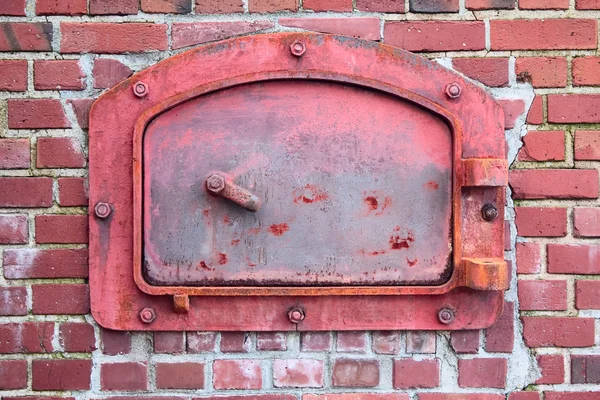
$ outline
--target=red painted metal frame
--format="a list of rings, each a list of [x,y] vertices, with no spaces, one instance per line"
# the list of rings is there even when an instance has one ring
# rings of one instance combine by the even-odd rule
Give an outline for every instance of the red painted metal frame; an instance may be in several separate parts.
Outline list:
[[[502,109],[485,91],[436,63],[399,49],[377,43],[344,37],[306,33],[286,33],[244,37],[212,44],[177,55],[135,75],[101,96],[91,109],[90,120],[90,274],[92,313],[100,325],[111,329],[134,330],[280,330],[415,329],[472,329],[488,327],[496,320],[502,310],[503,292],[508,286],[508,276],[503,258],[504,188],[508,184]],[[147,284],[142,275],[142,170],[141,143],[146,126],[157,115],[177,105],[206,93],[241,84],[273,79],[316,79],[363,86],[382,91],[419,105],[447,121],[453,133],[453,274],[445,284],[438,286],[318,287],[158,287]],[[499,217],[491,222],[482,220],[480,209],[487,202],[497,204]],[[109,203],[113,211],[107,218],[95,218],[94,207],[99,201]],[[290,322],[287,312],[294,307],[304,308],[306,316],[300,323]],[[437,313],[444,308],[452,310],[456,316],[450,324],[441,323]],[[290,44],[302,42],[307,50],[301,57],[291,54]],[[150,322],[141,320],[140,311],[151,307],[157,316]],[[459,85],[462,90],[458,98],[446,94],[449,83]],[[145,89],[142,96],[133,89],[142,81]]]

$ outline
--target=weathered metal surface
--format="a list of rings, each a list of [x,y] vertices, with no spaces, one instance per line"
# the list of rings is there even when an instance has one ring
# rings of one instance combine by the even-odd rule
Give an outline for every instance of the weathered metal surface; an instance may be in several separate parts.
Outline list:
[[[185,52],[138,74],[105,94],[92,107],[90,125],[90,204],[107,201],[114,208],[108,219],[90,218],[90,279],[93,315],[101,325],[113,329],[183,330],[474,329],[490,326],[500,313],[507,283],[503,253],[504,186],[507,183],[502,108],[481,89],[436,64],[390,46],[337,36],[295,33],[237,38]],[[174,176],[172,192],[185,198],[196,188],[198,206],[204,201],[211,206],[208,212],[243,214],[240,227],[249,229],[246,217],[262,218],[275,208],[277,217],[298,215],[317,219],[315,231],[325,232],[337,223],[353,225],[346,213],[359,186],[339,172],[362,173],[360,185],[383,167],[381,176],[393,183],[393,194],[421,214],[421,225],[429,215],[432,226],[449,228],[426,239],[441,244],[434,251],[436,260],[412,271],[403,256],[390,257],[401,273],[360,285],[355,282],[355,267],[377,271],[375,260],[365,265],[348,263],[342,278],[334,276],[325,286],[316,286],[316,273],[307,287],[300,278],[282,277],[272,271],[258,279],[245,268],[240,270],[242,286],[230,274],[235,265],[219,277],[216,271],[195,274],[196,283],[213,286],[178,286],[177,256],[194,261],[199,254],[165,244],[169,235],[176,235],[181,243],[190,245],[185,231],[194,224],[189,221],[199,221],[194,236],[207,231],[202,211],[179,216],[162,210],[168,204],[152,194],[152,176]],[[335,163],[313,163],[312,171],[300,168],[288,183],[277,173],[269,177],[285,184],[275,188],[261,183],[262,175],[249,174],[255,170],[277,172],[264,166],[256,148],[239,147],[236,143],[257,146],[263,139],[268,145],[287,143],[285,137],[297,140],[299,151],[277,153],[312,157],[311,162],[323,160],[324,150],[306,151],[318,141],[357,160],[356,166],[346,160],[329,176],[317,168],[336,166]],[[255,214],[207,193],[204,180],[215,171],[227,172],[234,183],[263,196],[263,207]],[[403,255],[414,247],[420,234],[415,231],[410,242],[407,229],[415,217],[402,215],[400,208],[380,225],[373,220],[362,244],[378,243],[380,231],[391,219],[397,219],[386,242],[388,253]],[[439,187],[432,198],[413,196],[413,202],[438,206],[434,213],[423,212],[422,204],[413,205],[400,187],[418,192],[419,174],[433,174]],[[326,202],[303,202],[319,196],[320,191],[298,192],[295,198],[289,189],[306,190],[310,175],[322,173],[333,189],[342,183],[346,191],[330,193]],[[286,90],[298,90],[302,100],[248,116],[244,95],[264,106],[286,98]],[[292,231],[288,222],[285,219],[261,226],[263,244],[275,243]],[[206,160],[191,150],[204,151],[202,146],[237,152],[227,165],[203,165]],[[303,246],[294,249],[310,259],[313,250],[326,248],[319,245],[319,235],[312,235],[307,223],[301,231]],[[325,119],[326,111],[314,123],[305,117],[314,111],[305,99],[319,95],[327,100],[322,107],[337,110]],[[159,249],[149,258],[160,261],[145,270],[169,286],[155,286],[144,276],[143,260],[149,253],[144,247]],[[273,189],[279,201],[285,188],[298,208],[274,207],[265,188]],[[406,151],[405,158],[399,155],[402,145],[390,139],[395,136],[418,144],[409,148],[413,151],[439,153],[422,159]],[[348,242],[353,237],[339,234],[323,239],[337,247],[338,254],[353,247]],[[325,125],[344,125],[347,117],[358,125],[356,130],[347,129],[344,137],[352,139],[344,148],[339,131]],[[388,108],[405,115],[409,121],[397,121],[396,129],[387,132],[376,121],[395,121]],[[314,216],[335,199],[345,211],[336,210],[323,221]],[[481,211],[484,204],[495,204],[500,213],[493,221],[484,221]],[[442,308],[451,309],[456,317],[448,326],[437,317]],[[278,236],[267,233],[267,226],[288,223],[286,234]],[[183,178],[173,168],[193,174],[185,193],[178,193]],[[142,322],[140,310],[151,307],[157,318],[151,324]],[[295,306],[305,311],[305,318],[297,324],[287,314]],[[233,234],[231,226],[219,221],[218,240]],[[370,118],[377,135],[370,136],[364,122],[352,114]],[[460,97],[445,94],[450,83],[460,86]],[[205,119],[199,127],[190,125],[201,108]],[[177,145],[182,153],[172,152],[173,160],[158,155]],[[135,85],[143,81],[148,89],[143,97],[138,97]],[[293,54],[295,41],[305,45],[301,58]],[[326,97],[340,89],[350,97],[344,109],[343,96]],[[287,250],[273,246],[282,266]],[[170,124],[174,135],[169,140],[161,130]],[[212,169],[188,171],[187,163]],[[189,295],[189,311],[183,312],[182,299]],[[179,229],[168,223],[169,217],[183,224]],[[437,259],[450,256],[448,269]],[[244,258],[229,247],[227,256]],[[303,259],[295,253],[293,271]],[[246,125],[260,127],[262,131],[245,131]],[[237,131],[245,134],[235,136],[232,120],[237,120]],[[359,202],[368,211],[372,200]],[[228,156],[217,152],[217,164]],[[371,107],[365,110],[363,103],[367,95]],[[374,189],[392,189],[379,182]],[[269,286],[268,280],[279,280],[279,286]],[[369,162],[362,152],[377,156]],[[309,135],[318,126],[318,132],[329,135]],[[279,123],[279,130],[263,120]],[[271,161],[272,148],[263,155]],[[150,207],[159,205],[158,217]],[[414,118],[414,133],[407,125]],[[299,206],[314,207],[314,214]],[[227,144],[218,145],[219,134]],[[183,202],[178,200],[179,211],[184,211]],[[167,226],[153,225],[153,218]]]

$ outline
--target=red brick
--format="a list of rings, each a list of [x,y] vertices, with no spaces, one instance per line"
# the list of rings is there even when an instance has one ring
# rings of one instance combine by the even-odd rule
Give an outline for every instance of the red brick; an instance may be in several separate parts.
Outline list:
[[[485,347],[486,352],[509,353],[513,352],[514,342],[514,303],[505,302],[504,305],[503,311],[497,322],[485,331],[486,340]]]
[[[94,81],[94,88],[110,88],[114,86],[118,83],[131,76],[133,72],[131,69],[119,61],[114,59],[106,58],[99,58],[94,61],[93,73]]]
[[[90,352],[96,349],[96,340],[94,330],[92,325],[85,323],[74,323],[69,322],[60,324],[59,337],[61,345],[66,352]]]
[[[377,393],[342,393],[340,394],[306,394],[302,396],[302,400],[409,400],[408,394],[390,393],[381,394]]]
[[[270,21],[237,21],[235,22],[207,22],[185,23],[174,23],[172,27],[172,47],[176,49],[228,38],[234,36],[252,33],[271,28],[275,25]]]
[[[0,360],[0,390],[7,390],[22,389],[27,387],[27,381],[28,377],[27,368],[27,360]]]
[[[299,28],[312,31],[350,36],[368,40],[380,40],[380,20],[377,18],[352,18],[344,17],[342,18],[280,18],[278,23],[282,26]]]
[[[520,150],[518,156],[518,161],[563,161],[565,158],[565,135],[564,131],[529,131],[523,138],[523,146]]]
[[[166,50],[168,46],[167,39],[167,25],[163,24],[141,23],[73,23],[63,22],[60,27],[61,33],[61,53],[106,53],[111,54],[132,52],[130,53],[147,52],[157,50]]]
[[[454,58],[452,62],[454,69],[464,74],[470,78],[478,81],[488,86],[497,87],[508,86],[508,71],[509,67],[508,62],[508,58],[497,58]]]
[[[554,94],[548,96],[548,122],[559,123],[596,123],[600,122],[600,94]]]
[[[576,245],[548,244],[547,248],[548,258],[548,273],[575,274],[600,274],[600,245]]]
[[[567,282],[564,280],[519,280],[518,285],[518,294],[521,310],[535,310],[558,311],[567,310]]]
[[[195,12],[198,14],[201,13],[212,14],[235,13],[240,13],[244,12],[243,1],[241,0],[195,0],[196,2]]]
[[[525,110],[525,104],[523,100],[519,100],[499,99],[498,101],[502,107],[504,111],[504,124],[505,129],[511,129],[515,127],[516,120],[521,116]]]
[[[29,139],[0,139],[0,169],[13,169],[30,168],[30,144]],[[2,68],[0,64],[0,72]]]
[[[37,15],[83,15],[87,13],[87,0],[36,0],[35,9]]]
[[[20,215],[13,214],[9,215],[0,215],[0,244],[24,244],[28,243],[28,223],[26,215]]]
[[[519,0],[519,8],[527,10],[546,9],[558,9],[567,10],[569,7],[569,0]]]
[[[260,389],[262,386],[262,374],[259,360],[215,360],[213,364],[213,387],[218,390],[223,389]]]
[[[105,363],[100,366],[100,379],[101,389],[104,391],[128,391],[147,390],[147,367],[146,363],[138,362],[124,362],[122,363]]]
[[[440,365],[439,360],[424,360],[418,361],[411,359],[400,359],[394,361],[393,372],[393,385],[394,389],[425,388],[433,388],[440,386]]]
[[[532,19],[528,20],[490,20],[491,50],[540,50],[579,49],[595,49],[597,45],[597,20],[589,19]]]
[[[576,384],[596,384],[600,383],[600,355],[575,355],[571,354],[571,383]]]
[[[58,204],[62,206],[88,206],[88,200],[85,185],[85,178],[78,178],[76,177],[72,178],[58,178],[59,194]]]
[[[521,242],[516,244],[516,250],[517,272],[520,274],[534,274],[540,272],[542,258],[541,255],[541,246],[539,243],[531,242]]]
[[[515,207],[516,215],[517,235],[523,237],[561,237],[566,235],[567,227],[567,216],[565,208],[549,208],[527,207]]]
[[[526,391],[524,392],[514,392],[509,394],[508,399],[509,400],[540,400],[540,394],[537,392],[530,391]]]
[[[530,347],[586,347],[594,345],[595,339],[594,318],[560,317],[522,317],[523,323],[523,334],[526,345]]]
[[[600,131],[587,131],[577,130],[575,134],[575,160],[600,160]]]
[[[185,352],[185,338],[183,332],[154,332],[154,352],[156,353],[179,354]]]
[[[394,21],[390,22],[386,22],[384,28],[384,39],[385,43],[402,48],[409,51],[452,51],[483,50],[485,47],[485,27],[483,22],[463,22],[441,21]]]
[[[31,178],[25,177],[8,177],[4,178],[0,178],[0,207],[47,207],[51,206],[53,202],[52,185],[52,178],[40,177]]]
[[[463,388],[504,388],[506,383],[507,365],[507,359],[501,358],[479,358],[475,359],[458,359],[458,369],[459,373],[458,382],[459,386]]]
[[[576,0],[576,9],[579,10],[600,10],[600,3],[598,3],[598,0]]]
[[[247,333],[239,332],[223,332],[221,335],[220,350],[225,353],[236,352],[248,352],[250,348],[251,342],[249,335]]]
[[[518,82],[527,82],[531,83],[533,87],[542,88],[565,87],[567,83],[567,62],[565,57],[532,57],[528,58],[517,58],[515,68]]]
[[[478,352],[480,344],[480,331],[476,330],[464,330],[462,331],[455,331],[451,332],[451,344],[456,353],[462,354],[463,353],[467,353],[474,354]]]
[[[23,51],[27,52],[52,51],[52,23],[36,23],[14,22],[2,22],[0,25],[0,52],[18,52]]]
[[[267,13],[283,11],[298,11],[298,0],[248,0],[249,12]]]
[[[88,220],[87,215],[38,215],[35,217],[36,229],[36,243],[51,243],[56,244],[77,243],[84,244],[88,243]]]
[[[50,322],[24,322],[22,323],[12,323],[0,324],[0,353],[5,354],[34,353],[50,353],[56,350],[53,346],[54,323]]]
[[[141,7],[142,11],[150,13],[166,13],[187,14],[191,12],[192,0],[141,0]]]
[[[544,399],[547,400],[598,400],[598,396],[599,392],[585,392],[544,392]]]
[[[322,11],[330,11],[345,12],[353,10],[352,0],[303,0],[303,6],[304,10],[310,10],[319,12]]]
[[[89,115],[90,109],[95,99],[88,99],[82,98],[80,99],[71,99],[67,100],[67,104],[71,106],[76,117],[79,127],[83,129],[88,129],[89,121]]]
[[[600,281],[596,280],[578,280],[575,287],[576,301],[576,308],[581,310],[588,309],[600,309],[600,296],[597,294],[600,293]]]
[[[459,11],[459,0],[410,0],[409,4],[411,12],[420,13],[454,13]]]
[[[338,332],[337,337],[336,347],[338,352],[353,352],[364,353],[367,349],[367,338],[365,332],[358,332],[348,331],[346,332]]]
[[[28,64],[27,60],[0,60],[0,90],[12,92],[22,92],[27,90],[27,84]]]
[[[526,122],[529,124],[538,125],[544,123],[543,108],[543,96],[536,95],[533,100],[532,104],[528,113]]]
[[[466,5],[467,9],[477,10],[494,9],[515,9],[515,0],[466,0]]]
[[[114,14],[118,15],[137,14],[138,12],[138,4],[139,0],[89,0],[89,10],[91,15],[107,15]]]
[[[256,340],[256,346],[258,351],[283,351],[287,350],[287,337],[286,333],[276,332],[263,332],[257,333]]]
[[[400,350],[401,342],[400,344],[401,336],[400,332],[396,331],[376,331],[372,333],[372,347],[374,352],[378,354],[398,354]]]
[[[539,355],[536,357],[539,369],[540,367],[541,377],[534,383],[539,384],[559,384],[564,383],[564,357],[559,354],[547,354],[543,355]]]
[[[436,336],[435,332],[425,331],[407,331],[406,334],[406,353],[421,353],[432,354],[436,352]]]
[[[600,237],[600,208],[574,208],[574,236],[581,237]]]
[[[25,287],[15,286],[9,287],[0,287],[0,316],[18,316],[27,315],[27,292]]]
[[[92,360],[88,359],[53,359],[49,360],[32,360],[32,386],[33,390],[90,390],[90,380],[92,365]]]
[[[584,56],[582,57],[577,57],[572,60],[572,64],[573,86],[600,86],[600,57],[590,56]]]
[[[505,400],[505,396],[498,394],[484,394],[480,393],[476,394],[455,394],[433,393],[422,393],[418,395],[418,400]]]
[[[85,76],[80,67],[78,60],[34,60],[34,88],[37,90],[83,90],[85,87],[83,80]]]
[[[301,332],[301,350],[311,352],[311,351],[316,352],[329,351],[331,347],[331,336],[330,332]]]
[[[107,355],[111,355],[128,354],[131,352],[131,336],[129,332],[116,331],[112,330],[105,329],[101,329],[101,348],[103,353]]]
[[[70,124],[67,119],[60,100],[52,99],[8,99],[8,127],[12,129],[22,129],[69,128]]]
[[[33,314],[79,314],[81,315],[89,313],[90,309],[89,298],[89,288],[87,284],[38,284],[32,285],[33,301]]]
[[[187,351],[190,353],[211,353],[215,351],[216,340],[217,336],[215,332],[187,332]]]
[[[88,274],[88,253],[87,249],[45,249],[23,248],[21,249],[6,249],[3,254],[4,277],[8,279],[51,278],[87,278]]]
[[[156,387],[159,389],[204,389],[204,364],[200,363],[195,363],[188,362],[184,363],[156,363]]]
[[[377,360],[361,359],[352,359],[343,358],[334,360],[332,374],[332,383],[333,387],[375,387],[379,385],[379,364]]]
[[[25,12],[26,0],[5,0],[2,2],[0,2],[0,15],[17,16],[26,16]]]
[[[275,387],[287,387],[306,388],[311,387],[315,388],[319,387],[323,387],[324,363],[322,360],[305,359],[277,359],[273,361],[273,383]]]
[[[405,2],[402,0],[356,0],[356,6],[357,10],[371,12],[394,13],[405,13]]]

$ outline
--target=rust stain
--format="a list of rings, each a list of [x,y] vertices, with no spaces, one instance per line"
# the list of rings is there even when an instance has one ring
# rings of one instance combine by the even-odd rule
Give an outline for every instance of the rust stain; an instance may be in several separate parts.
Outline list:
[[[369,196],[365,198],[364,201],[368,206],[370,210],[377,210],[377,209],[379,205],[378,201],[375,197],[371,196]]]
[[[325,192],[318,188],[313,185],[307,184],[304,188],[300,189],[296,189],[294,192],[294,203],[311,203],[323,201],[328,199],[329,197]]]
[[[239,244],[240,240],[238,239],[234,239],[231,241],[231,245],[235,245]]]
[[[228,224],[232,223],[231,222],[231,220],[229,216],[227,215],[229,214],[224,214],[223,219],[223,223]]]
[[[256,228],[252,228],[248,229],[248,233],[252,235],[258,235],[256,234],[260,233],[261,229],[260,227]]]
[[[412,267],[416,265],[418,261],[418,259],[411,260],[407,258],[406,260],[409,266]]]
[[[214,269],[209,267],[206,263],[205,261],[201,261],[198,265],[199,268],[210,271],[213,271]]]
[[[409,248],[410,244],[414,242],[414,237],[411,231],[405,236],[407,237],[402,237],[399,233],[401,227],[396,227],[394,231],[395,232],[390,238],[389,242],[391,250],[397,250]]]
[[[219,263],[220,265],[224,265],[228,262],[228,258],[226,253],[221,252],[220,254],[219,252]]]
[[[204,209],[203,211],[202,209],[202,214],[204,217],[208,217],[209,213],[209,210],[208,209]]]
[[[269,232],[276,236],[281,236],[290,229],[286,222],[280,224],[274,224],[269,227]]]
[[[434,181],[430,181],[423,185],[429,189],[434,190],[438,190],[439,186],[440,185],[436,182]]]

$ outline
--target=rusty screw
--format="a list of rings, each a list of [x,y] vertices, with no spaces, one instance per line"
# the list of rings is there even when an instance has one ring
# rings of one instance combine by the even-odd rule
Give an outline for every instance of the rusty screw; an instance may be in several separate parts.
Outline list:
[[[104,202],[99,202],[94,206],[95,215],[99,218],[105,219],[106,218],[111,214],[112,210],[109,204]]]
[[[455,83],[451,83],[446,86],[446,92],[447,96],[453,99],[459,98],[462,92],[462,88],[459,85]]]
[[[218,175],[212,175],[208,177],[206,181],[207,187],[210,191],[214,193],[218,193],[224,189],[225,187],[225,180],[222,176]]]
[[[306,47],[304,43],[299,41],[294,41],[290,47],[292,54],[297,57],[300,57],[304,55],[306,51]]]
[[[140,318],[144,323],[148,324],[153,322],[156,318],[156,314],[153,308],[148,307],[141,310],[139,316],[140,314]]]
[[[133,87],[134,94],[138,97],[142,98],[143,97],[147,96],[149,93],[149,88],[147,84],[143,82],[137,82]]]
[[[298,323],[305,319],[305,314],[304,310],[298,307],[295,307],[288,311],[288,317],[290,321],[297,324]]]
[[[492,204],[485,204],[482,208],[482,218],[487,221],[492,221],[498,217],[499,213],[497,207]]]
[[[438,317],[440,322],[443,324],[449,324],[453,322],[455,318],[454,312],[452,309],[448,308],[442,308],[438,313]]]

